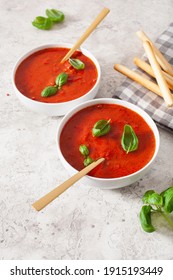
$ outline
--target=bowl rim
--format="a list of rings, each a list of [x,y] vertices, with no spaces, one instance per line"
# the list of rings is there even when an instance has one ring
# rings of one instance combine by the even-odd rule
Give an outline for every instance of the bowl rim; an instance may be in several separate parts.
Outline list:
[[[92,88],[86,93],[83,95],[79,97],[68,101],[62,102],[52,102],[50,103],[38,101],[30,98],[21,93],[18,89],[15,82],[15,77],[16,71],[21,62],[34,53],[40,50],[46,49],[49,48],[54,48],[58,47],[63,48],[70,48],[74,45],[70,43],[66,43],[60,42],[58,43],[53,43],[40,45],[33,48],[22,54],[16,61],[13,67],[12,72],[11,78],[13,87],[15,88],[15,91],[25,99],[29,101],[34,103],[39,104],[46,106],[65,105],[68,103],[75,101],[80,101],[80,100],[88,95],[99,85],[101,77],[101,69],[98,61],[94,55],[87,49],[82,47],[78,48],[77,50],[82,52],[82,53],[90,58],[94,64],[97,70],[97,78],[96,82]]]
[[[148,113],[147,113],[142,109],[136,105],[127,101],[115,98],[96,98],[98,99],[89,100],[82,103],[76,106],[65,115],[62,119],[58,127],[56,134],[56,144],[58,152],[59,157],[63,157],[61,158],[66,162],[69,167],[70,168],[77,173],[80,171],[76,169],[66,160],[61,151],[59,142],[61,133],[64,126],[71,117],[76,113],[83,109],[91,106],[95,104],[115,104],[123,106],[139,114],[144,120],[150,127],[154,134],[155,140],[155,150],[153,155],[149,162],[143,167],[137,171],[131,174],[125,176],[114,178],[101,178],[88,175],[84,175],[86,177],[93,180],[97,182],[113,182],[120,181],[134,177],[134,176],[139,174],[143,171],[148,168],[155,159],[158,153],[160,144],[160,137],[158,129],[155,123]],[[151,123],[154,128],[154,129],[150,126]],[[140,115],[141,111],[142,115]],[[148,122],[149,119],[150,124]],[[143,116],[144,114],[145,118]]]

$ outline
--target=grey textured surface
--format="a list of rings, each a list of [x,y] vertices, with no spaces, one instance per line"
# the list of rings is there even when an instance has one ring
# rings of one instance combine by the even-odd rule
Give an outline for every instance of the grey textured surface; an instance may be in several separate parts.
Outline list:
[[[134,56],[140,56],[143,52],[143,47],[134,33],[142,28],[153,40],[171,24],[172,18],[173,2],[169,0],[123,1],[76,0],[56,1],[40,0],[36,1],[16,0],[10,1],[0,0],[0,25],[1,29],[0,52],[1,79],[0,86],[1,99],[0,108],[0,259],[173,259],[173,233],[163,220],[158,220],[157,225],[161,225],[158,231],[152,234],[147,234],[142,231],[139,223],[138,216],[141,205],[141,196],[148,189],[153,188],[160,191],[172,184],[172,165],[173,153],[172,144],[173,136],[160,129],[161,141],[160,150],[156,161],[151,171],[140,181],[132,186],[113,191],[105,191],[80,183],[76,184],[40,213],[35,212],[31,207],[32,202],[68,178],[68,174],[61,164],[57,156],[55,141],[56,130],[61,118],[53,118],[35,114],[22,106],[16,97],[11,82],[11,74],[13,66],[18,57],[33,47],[43,44],[62,41],[73,43],[82,33],[98,12],[106,5],[112,11],[82,46],[92,51],[99,61],[102,69],[102,81],[98,97],[111,97],[124,78],[113,70],[113,64],[119,62],[131,67]],[[45,8],[56,8],[65,12],[66,18],[65,22],[49,31],[42,31],[35,28],[30,24],[36,15],[44,15]]]

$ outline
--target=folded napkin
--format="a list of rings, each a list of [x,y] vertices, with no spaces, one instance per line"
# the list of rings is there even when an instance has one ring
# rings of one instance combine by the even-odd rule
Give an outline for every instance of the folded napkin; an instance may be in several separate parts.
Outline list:
[[[125,79],[125,80],[117,90],[113,96],[115,98],[119,98],[130,102],[140,107],[146,111],[158,125],[172,132],[173,134],[173,107],[167,108],[163,99],[147,89],[135,82],[128,78]],[[158,38],[155,43],[156,47],[160,50],[167,60],[173,65],[173,23],[171,23],[167,29],[167,30],[162,33]],[[133,70],[148,78],[149,76],[146,74],[142,70],[137,67],[136,66]],[[147,61],[145,54],[142,58]],[[154,80],[151,77],[150,80]]]

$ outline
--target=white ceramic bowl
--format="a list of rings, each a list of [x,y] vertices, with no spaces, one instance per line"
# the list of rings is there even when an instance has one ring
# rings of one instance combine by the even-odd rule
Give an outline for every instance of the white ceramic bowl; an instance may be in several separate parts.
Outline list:
[[[149,115],[137,106],[132,104],[128,102],[117,99],[109,98],[101,98],[99,99],[91,100],[77,106],[66,115],[62,120],[59,126],[58,131],[56,137],[56,142],[58,150],[58,154],[61,161],[63,165],[72,176],[74,174],[78,171],[70,165],[66,160],[63,155],[60,148],[60,136],[63,128],[69,119],[76,113],[82,109],[96,104],[117,104],[123,106],[132,110],[139,114],[143,118],[153,131],[156,141],[156,145],[154,154],[152,158],[143,168],[136,172],[127,176],[116,178],[111,178],[109,179],[92,177],[87,175],[82,179],[83,183],[94,186],[104,189],[114,189],[124,187],[133,183],[137,181],[146,174],[146,172],[150,169],[153,162],[158,152],[160,143],[160,139],[158,130],[155,124]]]
[[[84,95],[76,99],[70,101],[57,103],[47,103],[41,102],[34,100],[31,99],[22,94],[17,88],[15,82],[15,74],[18,67],[22,61],[32,54],[40,50],[48,48],[59,47],[70,48],[73,46],[70,44],[64,43],[60,43],[58,44],[50,44],[44,45],[34,48],[19,58],[14,67],[12,73],[12,83],[16,94],[19,99],[22,103],[23,104],[31,110],[40,113],[42,113],[49,116],[61,116],[66,114],[66,113],[77,105],[89,100],[93,99],[96,95],[98,91],[100,83],[101,72],[99,64],[97,60],[92,54],[92,53],[87,50],[83,48],[80,48],[81,52],[88,57],[93,61],[97,69],[98,75],[97,80],[95,84],[91,90]]]

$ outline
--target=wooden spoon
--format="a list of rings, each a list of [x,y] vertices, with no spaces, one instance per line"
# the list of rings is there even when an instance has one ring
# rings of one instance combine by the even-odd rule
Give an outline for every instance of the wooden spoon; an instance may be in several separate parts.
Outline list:
[[[79,48],[80,46],[88,37],[97,26],[104,18],[110,11],[109,9],[105,7],[99,14],[92,23],[83,34],[78,40],[75,44],[69,51],[61,61],[61,63],[62,63],[69,59],[75,51],[75,50]]]
[[[31,205],[38,211],[40,211],[41,210],[56,198],[61,194],[67,189],[84,176],[88,173],[98,165],[106,159],[103,158],[101,158],[96,161],[92,163],[74,175],[63,183],[47,194]]]

